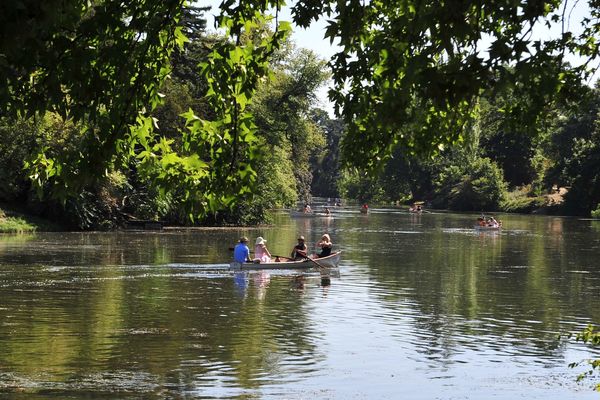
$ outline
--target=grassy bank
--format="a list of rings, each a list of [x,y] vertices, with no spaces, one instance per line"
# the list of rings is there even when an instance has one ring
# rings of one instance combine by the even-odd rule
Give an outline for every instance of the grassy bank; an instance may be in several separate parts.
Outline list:
[[[0,209],[0,233],[17,233],[43,231],[55,231],[60,230],[60,227],[46,220],[12,211]]]

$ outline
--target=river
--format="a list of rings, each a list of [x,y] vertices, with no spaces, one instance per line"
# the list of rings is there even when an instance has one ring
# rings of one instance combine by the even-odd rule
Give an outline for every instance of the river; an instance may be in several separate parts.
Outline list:
[[[365,216],[354,209],[336,209],[332,218],[293,218],[283,212],[277,214],[275,226],[249,229],[196,229],[130,232],[46,233],[0,236],[0,397],[15,399],[79,398],[164,399],[399,399],[598,399],[591,379],[577,384],[576,378],[586,367],[568,368],[569,363],[600,356],[600,352],[566,336],[600,320],[600,222],[561,217],[500,215],[505,228],[500,232],[477,232],[471,228],[476,215],[435,213],[416,215],[394,209],[373,209]],[[312,247],[325,231],[331,234],[335,248],[343,251],[339,268],[333,271],[329,285],[317,272],[272,271],[237,273],[229,271],[230,248],[240,235],[264,237],[272,254],[288,255],[300,233]]]

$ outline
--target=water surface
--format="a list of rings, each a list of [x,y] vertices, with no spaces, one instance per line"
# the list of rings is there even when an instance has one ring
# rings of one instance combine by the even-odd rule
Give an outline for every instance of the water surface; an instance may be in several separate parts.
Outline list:
[[[333,218],[292,218],[281,212],[274,227],[249,229],[169,230],[160,232],[71,233],[0,236],[0,396],[17,399],[55,398],[202,399],[222,398],[429,399],[598,399],[590,381],[578,384],[574,378],[585,369],[569,369],[568,364],[600,353],[561,335],[581,330],[588,323],[600,321],[600,269],[600,222],[564,218],[502,215],[504,231],[478,233],[471,228],[475,215],[425,213],[417,216],[400,210],[375,209],[366,215],[347,209],[335,211]],[[317,270],[302,274],[292,271],[234,273],[227,269],[231,247],[240,235],[265,237],[272,254],[288,255],[298,234],[305,235],[312,248],[323,232],[330,232],[336,248],[343,250],[342,262],[327,286]]]

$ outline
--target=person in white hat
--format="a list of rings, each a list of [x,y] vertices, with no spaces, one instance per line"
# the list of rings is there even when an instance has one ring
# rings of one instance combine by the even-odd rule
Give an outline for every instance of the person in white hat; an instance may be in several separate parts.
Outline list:
[[[266,246],[266,240],[263,238],[259,236],[256,240],[255,245],[255,256],[254,260],[258,260],[258,262],[263,263],[270,262],[272,257],[269,251]]]

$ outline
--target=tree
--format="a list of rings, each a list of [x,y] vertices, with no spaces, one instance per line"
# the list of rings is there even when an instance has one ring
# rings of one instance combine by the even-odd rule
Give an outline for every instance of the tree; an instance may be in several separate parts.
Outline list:
[[[442,206],[459,211],[494,211],[498,210],[506,192],[506,184],[503,178],[501,169],[493,162],[486,158],[478,158],[471,163],[463,166],[453,165],[448,167],[441,173],[438,182],[437,180],[438,191],[442,201]]]
[[[595,209],[600,202],[600,132],[598,114],[600,107],[600,91],[597,87],[582,93],[582,99],[576,108],[564,116],[562,124],[551,137],[548,152],[548,156],[552,163],[546,177],[547,186],[569,187],[569,190],[565,198],[564,211],[568,214],[589,216],[591,211]]]
[[[49,153],[43,146],[27,165],[35,183],[49,189],[54,196],[65,199],[101,179],[113,168],[128,167],[130,158],[135,156],[139,162],[138,170],[151,174],[153,184],[165,191],[180,190],[192,218],[222,207],[227,207],[248,190],[255,175],[252,164],[254,158],[252,118],[245,110],[259,80],[267,74],[269,58],[289,29],[287,24],[280,23],[273,34],[251,38],[244,35],[266,22],[265,17],[254,9],[241,9],[234,20],[223,16],[220,21],[234,39],[214,45],[201,73],[206,82],[213,118],[205,124],[192,113],[186,113],[186,132],[182,133],[183,154],[176,153],[170,139],[156,135],[153,128],[155,121],[147,114],[161,102],[160,86],[170,71],[169,61],[174,49],[183,45],[187,39],[179,23],[184,7],[184,0],[150,0],[86,2],[78,0],[68,0],[53,7],[32,2],[9,2],[4,5],[0,17],[1,32],[0,53],[3,61],[0,65],[0,107],[13,114],[37,115],[47,111],[54,111],[65,120],[72,119],[83,126],[77,151]]]
[[[586,65],[572,67],[563,62],[568,53],[594,58],[598,56],[598,46],[595,39],[596,22],[589,17],[583,21],[583,33],[579,36],[563,29],[557,38],[542,40],[530,33],[538,26],[563,23],[568,26],[569,3],[556,1],[491,1],[475,2],[460,0],[441,2],[403,1],[369,1],[351,0],[342,2],[301,0],[294,7],[294,21],[301,26],[307,26],[321,15],[327,15],[328,25],[326,36],[343,48],[331,61],[335,87],[329,94],[350,129],[343,143],[343,153],[345,161],[359,167],[372,167],[386,158],[399,143],[418,152],[430,152],[453,143],[459,139],[479,96],[484,92],[492,96],[508,87],[520,87],[529,93],[530,102],[514,104],[508,112],[534,124],[542,118],[545,105],[560,98],[575,94],[581,78],[589,73]],[[417,123],[411,132],[404,132],[403,127],[411,121]],[[593,12],[598,9],[598,5],[589,2]]]
[[[336,198],[340,196],[338,186],[338,182],[340,178],[339,144],[345,130],[345,126],[340,119],[331,119],[325,110],[318,109],[313,109],[310,117],[325,134],[325,148],[319,157],[313,157],[312,163],[312,171],[313,179],[311,185],[311,191],[314,195],[322,197],[332,197]]]
[[[488,157],[499,165],[503,171],[504,176],[508,184],[513,187],[529,184],[537,177],[532,161],[536,151],[535,138],[534,134],[511,124],[506,123],[504,116],[504,108],[516,99],[510,97],[506,99],[500,98],[481,100],[483,110],[481,116],[482,136],[480,142],[483,156]]]
[[[295,182],[296,190],[301,200],[306,202],[310,199],[313,177],[310,161],[315,153],[321,153],[325,143],[322,129],[310,116],[311,110],[316,101],[316,90],[324,83],[328,76],[325,70],[325,62],[317,57],[313,52],[305,49],[296,50],[288,46],[286,52],[274,66],[271,81],[261,86],[257,93],[255,102],[250,107],[255,116],[261,142],[267,151],[273,151],[289,160],[291,167],[289,171],[291,180]]]
[[[40,149],[41,153],[30,165],[33,174],[46,180],[54,179],[53,192],[59,196],[76,192],[90,182],[102,176],[116,158],[129,152],[128,142],[123,140],[128,134],[128,125],[134,124],[139,112],[145,107],[151,108],[159,102],[158,87],[168,72],[169,57],[174,47],[185,40],[178,23],[184,0],[151,1],[137,0],[125,2],[111,0],[99,2],[68,0],[49,4],[35,1],[5,2],[0,13],[0,53],[3,61],[0,66],[0,109],[11,115],[23,114],[29,116],[49,111],[55,112],[65,120],[72,119],[76,122],[85,122],[77,152],[45,157],[44,148]]]
[[[175,48],[186,41],[180,22],[184,0],[85,1],[69,0],[49,4],[30,1],[5,3],[0,13],[0,107],[12,113],[53,110],[63,117],[85,122],[78,153],[51,157],[42,152],[30,162],[31,174],[50,182],[55,194],[76,193],[80,188],[133,155],[163,171],[154,177],[163,190],[182,189],[192,216],[229,206],[249,191],[255,179],[257,155],[252,116],[246,109],[260,80],[268,75],[269,60],[284,40],[290,26],[277,19],[282,0],[223,0],[217,21],[232,39],[215,47],[201,73],[207,80],[208,100],[215,113],[211,119],[198,119],[194,113],[186,114],[189,131],[182,134],[187,154],[176,154],[168,139],[156,136],[146,113],[160,102],[159,86],[169,72],[168,61]],[[554,0],[524,1],[480,1],[453,0],[441,3],[410,0],[370,1],[299,0],[293,8],[293,19],[301,28],[325,14],[328,20],[327,37],[343,48],[331,61],[334,88],[329,94],[349,130],[341,144],[344,163],[369,169],[385,161],[399,144],[414,153],[434,153],[459,140],[482,93],[492,97],[509,87],[516,91],[517,102],[509,107],[506,114],[534,126],[542,120],[548,104],[578,93],[581,78],[589,75],[588,64],[572,66],[564,62],[569,53],[593,59],[598,57],[597,22],[589,17],[582,21],[583,30],[580,36],[564,29],[554,38],[542,40],[531,34],[539,26],[567,23],[571,4]],[[273,20],[265,16],[270,6],[275,10],[273,34],[264,31],[250,39],[246,34]],[[598,13],[600,6],[590,1],[591,12]]]

